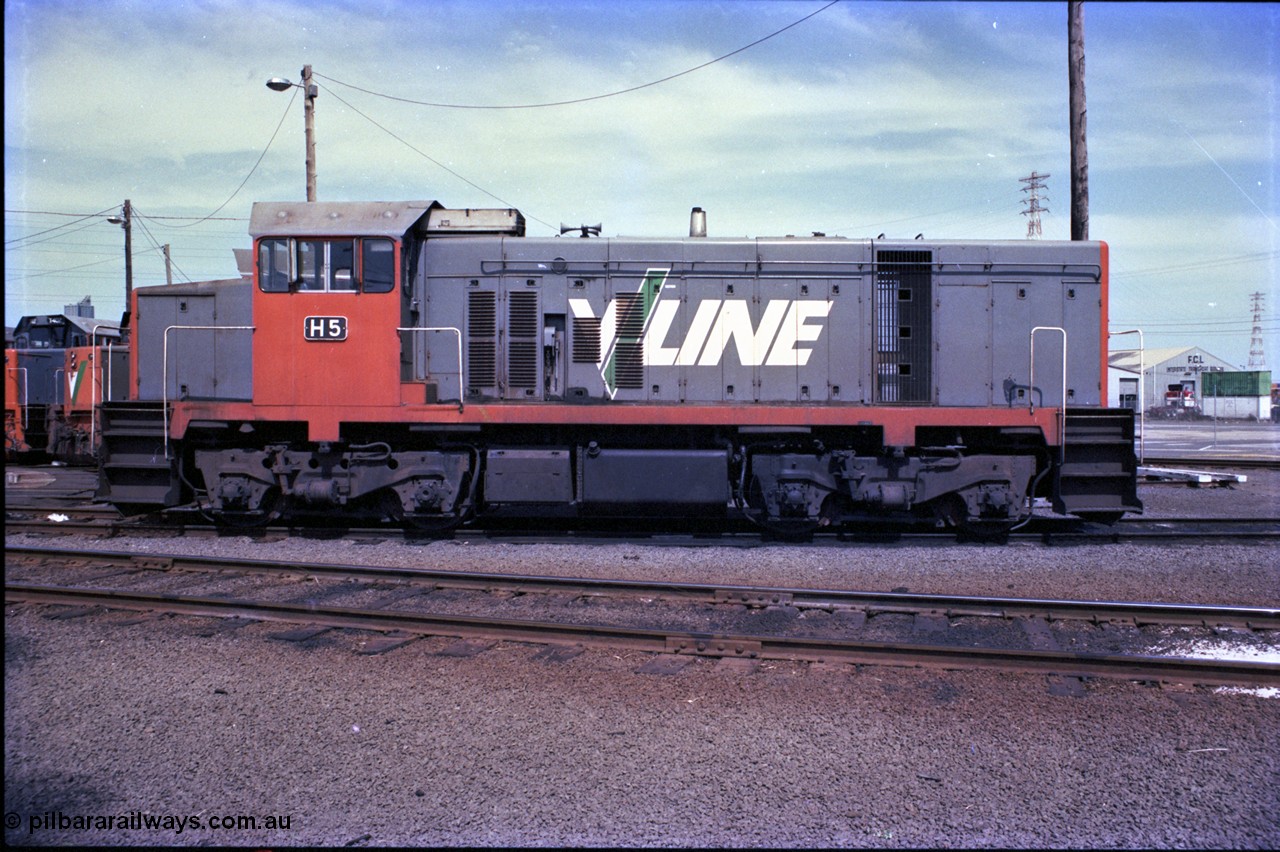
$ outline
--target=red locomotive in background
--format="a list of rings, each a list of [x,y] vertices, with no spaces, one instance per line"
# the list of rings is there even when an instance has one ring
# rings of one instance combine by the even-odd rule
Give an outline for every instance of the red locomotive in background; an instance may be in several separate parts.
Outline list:
[[[13,345],[5,349],[5,460],[49,460],[72,464],[93,464],[100,441],[99,406],[104,401],[126,398],[129,386],[128,357],[119,322],[95,319],[87,298],[81,304],[68,306],[63,314],[23,316],[15,326]]]

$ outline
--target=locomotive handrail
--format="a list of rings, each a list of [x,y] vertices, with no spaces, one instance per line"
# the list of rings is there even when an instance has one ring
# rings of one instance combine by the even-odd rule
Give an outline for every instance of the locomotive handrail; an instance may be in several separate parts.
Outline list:
[[[1139,451],[1138,460],[1140,465],[1144,462],[1145,424],[1145,352],[1143,334],[1140,329],[1132,329],[1123,331],[1110,333],[1109,337],[1119,336],[1136,333],[1139,337],[1139,349],[1138,398],[1139,428]]]
[[[457,337],[458,381],[458,403],[460,412],[464,406],[463,365],[463,360],[462,334],[460,329],[456,327],[397,327],[396,332],[451,332]]]
[[[169,332],[176,330],[206,330],[210,331],[255,330],[256,326],[202,326],[175,325],[166,327],[163,335],[162,358],[162,412],[164,431],[164,454],[167,462],[169,458],[169,444],[168,425],[169,419],[168,396],[168,350]]]
[[[1065,462],[1065,415],[1067,404],[1067,331],[1061,327],[1055,327],[1035,326],[1030,333],[1030,348],[1029,387],[1034,389],[1034,344],[1036,332],[1043,331],[1059,331],[1062,335],[1062,404],[1058,415],[1059,427],[1060,462]],[[1033,415],[1035,408],[1034,393],[1028,393],[1029,405],[1029,410]]]
[[[97,346],[96,339],[99,333],[99,328],[93,328],[90,333],[90,339],[92,350],[90,355],[91,407],[90,445],[96,456],[96,431],[97,389],[98,379],[101,374],[101,366],[95,356]],[[111,351],[112,339],[108,339],[106,344],[107,358],[107,376],[108,386],[104,395],[104,402],[112,399]]]

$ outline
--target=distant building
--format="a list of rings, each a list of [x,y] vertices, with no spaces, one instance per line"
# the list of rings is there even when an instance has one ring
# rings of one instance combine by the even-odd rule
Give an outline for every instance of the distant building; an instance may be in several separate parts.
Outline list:
[[[63,314],[68,317],[79,317],[91,319],[95,317],[95,312],[91,302],[91,296],[86,296],[79,302],[72,305],[65,305]]]
[[[1201,406],[1203,414],[1210,417],[1267,420],[1272,418],[1272,402],[1271,371],[1226,372],[1206,374],[1202,377],[1203,395]]]
[[[1107,399],[1110,406],[1137,408],[1139,386],[1140,358],[1142,377],[1142,409],[1148,410],[1154,407],[1164,407],[1167,394],[1176,392],[1180,399],[1186,399],[1187,392],[1198,406],[1202,398],[1203,384],[1201,378],[1203,374],[1235,371],[1238,367],[1198,347],[1146,349],[1141,355],[1138,350],[1116,350],[1109,354]]]

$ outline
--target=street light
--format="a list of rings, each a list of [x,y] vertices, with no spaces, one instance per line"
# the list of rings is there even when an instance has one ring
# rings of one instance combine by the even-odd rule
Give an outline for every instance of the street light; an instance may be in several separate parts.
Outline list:
[[[125,235],[125,281],[126,291],[124,313],[129,313],[131,309],[132,275],[131,226],[131,201],[127,199],[123,203],[122,215],[114,215],[107,218],[109,223],[121,225]]]
[[[306,148],[306,174],[307,202],[316,202],[315,144],[314,139],[314,101],[318,94],[318,88],[312,81],[312,65],[305,65],[302,70],[302,82],[297,84],[283,78],[274,77],[266,81],[266,85],[270,90],[282,92],[296,86],[302,89],[304,94],[305,142]]]

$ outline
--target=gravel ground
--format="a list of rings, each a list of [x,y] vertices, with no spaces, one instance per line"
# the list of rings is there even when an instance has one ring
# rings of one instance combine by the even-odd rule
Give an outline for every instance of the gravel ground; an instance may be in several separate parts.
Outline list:
[[[695,662],[668,676],[638,672],[650,656],[589,651],[563,660],[534,645],[502,644],[464,658],[450,639],[419,639],[381,655],[363,655],[371,635],[335,630],[298,643],[276,640],[284,626],[186,618],[142,621],[124,613],[55,619],[55,608],[9,606],[5,622],[5,841],[13,845],[480,845],[1120,847],[1278,847],[1280,836],[1280,701],[1256,693],[1090,681],[1079,695],[1063,694],[1043,677],[898,668]],[[146,551],[172,551],[570,575],[673,576],[693,581],[1035,596],[1135,598],[1278,605],[1280,589],[1275,547],[1261,545],[856,547],[850,549],[427,544],[161,539],[112,540],[7,536],[6,543]],[[1278,516],[1280,474],[1251,471],[1249,483],[1228,489],[1143,484],[1149,515]],[[258,829],[215,828],[213,820],[254,815]],[[110,815],[127,827],[96,828],[90,818]],[[128,827],[145,817],[162,820],[159,828]],[[288,828],[265,828],[267,817],[288,818]]]

